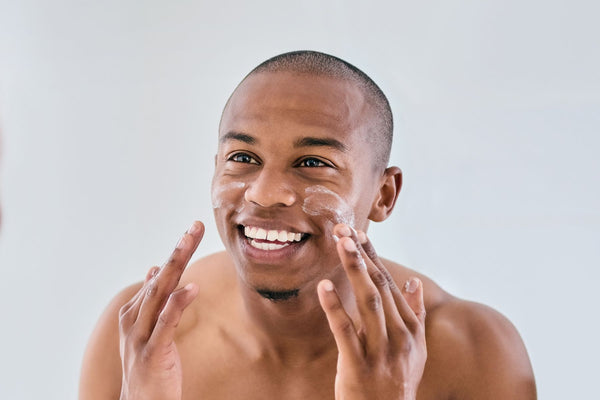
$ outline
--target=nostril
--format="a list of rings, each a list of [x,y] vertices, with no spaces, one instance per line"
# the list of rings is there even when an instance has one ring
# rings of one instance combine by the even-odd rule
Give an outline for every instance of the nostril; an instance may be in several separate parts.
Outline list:
[[[296,201],[296,195],[294,190],[284,185],[265,185],[255,183],[250,185],[244,193],[244,198],[247,202],[256,204],[262,207],[283,206],[292,206]]]

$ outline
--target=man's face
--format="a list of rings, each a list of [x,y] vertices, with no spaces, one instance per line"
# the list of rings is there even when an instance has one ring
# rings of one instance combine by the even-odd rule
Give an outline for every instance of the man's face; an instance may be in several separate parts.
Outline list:
[[[214,213],[221,238],[235,262],[242,279],[253,288],[283,291],[301,289],[340,272],[340,262],[334,247],[332,229],[336,223],[345,223],[366,231],[370,210],[381,181],[381,172],[374,169],[373,148],[367,141],[372,125],[372,110],[360,90],[354,83],[333,78],[284,72],[270,72],[251,75],[238,87],[224,111],[219,134],[219,145],[212,187]]]

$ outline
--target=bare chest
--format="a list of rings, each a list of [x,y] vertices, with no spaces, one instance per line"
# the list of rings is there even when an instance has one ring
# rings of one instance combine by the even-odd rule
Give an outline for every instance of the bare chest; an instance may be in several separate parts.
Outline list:
[[[183,387],[183,400],[229,400],[233,399],[262,400],[271,398],[285,400],[335,400],[335,392],[336,359],[322,360],[302,366],[291,366],[263,359],[252,359],[240,350],[215,347],[201,352],[195,351],[182,356],[184,376]],[[426,372],[420,386],[417,400],[447,400],[450,395],[439,387]]]
[[[301,366],[291,366],[269,360],[254,360],[249,358],[244,353],[234,356],[230,353],[218,356],[214,354],[205,354],[206,358],[200,361],[196,360],[186,361],[183,366],[184,373],[183,392],[183,400],[194,400],[198,399],[209,400],[239,399],[254,400],[271,398],[285,400],[334,399],[335,363],[318,361],[314,363]]]

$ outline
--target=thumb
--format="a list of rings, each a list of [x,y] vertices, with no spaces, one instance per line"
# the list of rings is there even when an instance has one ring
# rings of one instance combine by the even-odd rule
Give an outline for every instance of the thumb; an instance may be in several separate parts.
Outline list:
[[[406,281],[403,290],[403,295],[407,303],[414,313],[417,318],[421,324],[425,323],[426,310],[425,309],[423,293],[423,285],[421,280],[415,277],[412,277]]]

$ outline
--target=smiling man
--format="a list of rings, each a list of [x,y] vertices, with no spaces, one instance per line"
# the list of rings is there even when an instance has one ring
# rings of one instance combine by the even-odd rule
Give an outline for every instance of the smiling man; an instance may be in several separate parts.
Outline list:
[[[504,317],[484,306],[457,299],[420,274],[394,262],[378,257],[366,233],[370,221],[381,222],[391,214],[401,187],[401,170],[387,166],[392,138],[392,115],[386,98],[374,82],[352,65],[326,54],[307,51],[282,54],[258,66],[237,87],[223,110],[212,190],[215,219],[226,250],[186,266],[205,232],[200,221],[193,224],[162,268],[151,267],[144,281],[123,290],[107,308],[90,340],[83,363],[80,388],[80,399],[345,399],[535,399],[536,393],[530,362],[518,333]]]

